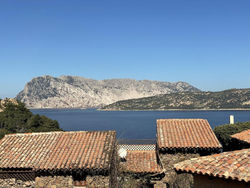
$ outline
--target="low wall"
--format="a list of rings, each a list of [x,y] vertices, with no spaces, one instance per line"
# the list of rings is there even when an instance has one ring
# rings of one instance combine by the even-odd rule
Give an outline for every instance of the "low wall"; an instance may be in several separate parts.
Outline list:
[[[35,186],[35,182],[33,181],[27,181],[17,180],[14,178],[8,178],[10,179],[6,178],[8,179],[0,179],[0,188],[11,188],[15,187],[22,188],[34,188]]]
[[[35,181],[27,181],[17,180],[14,178],[12,178],[0,179],[0,188],[12,188],[16,187],[21,188],[44,188],[44,187],[48,188],[65,187],[69,188],[73,188],[74,184],[73,180],[71,176],[41,176],[35,178]],[[85,181],[80,182],[87,187],[104,188],[109,188],[109,176],[101,176],[97,175],[99,176],[87,176]],[[74,182],[79,184],[79,181]]]
[[[44,188],[44,187],[48,188],[65,187],[69,188],[73,188],[73,180],[71,176],[42,176],[40,177],[36,177],[35,180],[35,187],[38,188]]]
[[[103,176],[97,175],[99,176],[87,176],[86,179],[86,186],[88,187],[103,188],[109,188],[109,176]]]

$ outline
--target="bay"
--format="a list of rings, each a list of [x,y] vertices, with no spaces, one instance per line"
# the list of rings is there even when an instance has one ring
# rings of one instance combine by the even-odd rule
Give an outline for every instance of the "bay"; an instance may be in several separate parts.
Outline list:
[[[156,119],[177,118],[196,118],[207,119],[213,129],[216,126],[229,123],[229,116],[233,114],[235,118],[235,122],[241,122],[250,121],[250,111],[244,110],[240,111],[232,110],[215,110],[203,111],[205,110],[197,111],[130,111],[103,111],[93,110],[71,109],[32,109],[31,111],[36,114],[44,115],[59,122],[61,128],[66,131],[81,131],[88,130],[86,131],[103,130],[115,130],[117,133],[117,139],[155,139],[156,135]]]

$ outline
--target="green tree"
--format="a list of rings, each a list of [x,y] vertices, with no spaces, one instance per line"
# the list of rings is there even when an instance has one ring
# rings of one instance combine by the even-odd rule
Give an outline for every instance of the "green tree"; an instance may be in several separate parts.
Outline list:
[[[5,106],[4,110],[0,114],[0,121],[1,127],[2,127],[9,131],[14,133],[17,132],[21,132],[25,131],[26,124],[28,120],[32,115],[32,113],[27,109],[23,103],[19,102],[17,103],[19,104],[15,104],[11,102],[8,102]]]
[[[46,117],[47,116],[34,115],[28,120],[27,125],[27,127],[33,132],[42,132],[60,130],[58,122],[56,120],[52,120]]]
[[[5,134],[10,133],[14,133],[33,132],[37,132],[56,131],[61,131],[61,130],[57,121],[56,120],[52,120],[44,116],[36,115],[33,114],[30,110],[25,107],[24,103],[18,101],[17,104],[10,102],[8,102],[5,104],[2,112],[0,112],[0,138],[2,138]]]

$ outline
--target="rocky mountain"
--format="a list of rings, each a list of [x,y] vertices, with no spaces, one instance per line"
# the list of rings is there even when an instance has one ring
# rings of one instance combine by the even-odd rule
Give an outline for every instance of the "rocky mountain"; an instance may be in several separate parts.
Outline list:
[[[198,89],[185,82],[174,82],[174,83],[145,80],[121,79],[96,80],[73,76],[63,76],[59,77],[45,76],[37,77],[26,84],[24,90],[19,93],[16,98],[26,104],[28,108],[94,108],[103,106],[121,100],[138,98],[151,96],[161,94],[181,92],[189,91],[192,92],[199,92]]]
[[[135,99],[119,101],[112,104],[106,106],[101,109],[106,110],[160,110],[183,109],[231,109],[246,108],[250,109],[250,89],[230,89],[232,90],[227,90],[219,92],[184,92],[160,95],[150,97]]]

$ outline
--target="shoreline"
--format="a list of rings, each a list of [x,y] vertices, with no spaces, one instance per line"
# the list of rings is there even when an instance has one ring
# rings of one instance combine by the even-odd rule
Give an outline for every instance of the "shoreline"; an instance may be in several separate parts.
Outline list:
[[[96,109],[99,111],[250,111],[250,110],[248,107],[247,109],[241,108],[237,108],[233,109],[146,109],[148,110],[144,109],[138,110],[133,109],[129,110],[120,110],[112,109],[114,110],[110,109]]]
[[[107,109],[89,108],[27,108],[30,110],[88,110],[105,111],[250,111],[250,108],[241,108],[223,109],[142,109],[134,110],[136,109],[126,110],[111,109]]]

